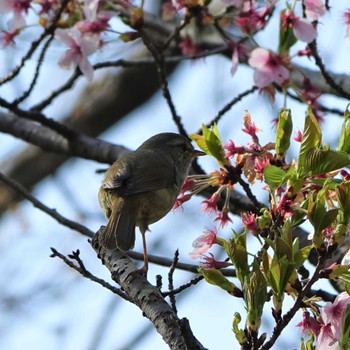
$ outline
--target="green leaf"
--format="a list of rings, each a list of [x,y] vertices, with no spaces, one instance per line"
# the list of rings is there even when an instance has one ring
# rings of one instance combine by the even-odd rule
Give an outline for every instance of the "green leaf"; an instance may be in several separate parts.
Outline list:
[[[290,146],[290,140],[293,126],[292,121],[291,113],[290,109],[289,109],[284,108],[279,111],[278,120],[276,131],[276,147],[275,145],[276,153],[280,156],[284,156]]]
[[[238,278],[242,285],[244,280],[244,279],[249,273],[248,259],[248,255],[246,247],[246,232],[238,235],[234,238],[231,239],[227,242],[224,245],[226,252],[236,269],[237,278]]]
[[[265,181],[269,186],[272,190],[274,190],[282,185],[284,180],[286,176],[286,171],[274,165],[270,165],[264,168],[264,175]]]
[[[345,152],[349,154],[350,152],[350,117],[349,104],[348,104],[345,111],[344,116],[344,120],[343,122],[338,145],[337,150]]]
[[[246,321],[248,330],[258,331],[260,327],[261,323],[261,319],[264,306],[267,300],[267,288],[266,281],[256,260],[256,258],[253,263],[253,271],[250,276],[247,276],[243,285],[244,299],[246,303],[247,313],[247,319]]]
[[[289,52],[290,47],[291,47],[297,42],[297,38],[295,36],[293,32],[293,28],[291,27],[286,28],[282,28],[282,20],[280,20],[280,22],[279,29],[280,27],[279,36],[279,40],[278,53],[280,54],[284,54]],[[282,13],[283,14],[285,13],[285,9]]]
[[[218,129],[216,125],[215,123],[210,130],[204,124],[202,127],[203,135],[206,141],[206,143],[208,147],[210,155],[212,155],[218,162],[221,165],[226,164],[224,163],[228,160],[225,159],[225,155],[222,144],[220,138]]]
[[[337,199],[339,206],[343,213],[343,224],[347,224],[350,218],[350,181],[346,181],[348,182],[344,182],[339,185],[335,187],[335,191],[337,198]]]
[[[300,249],[299,248],[299,244],[298,245],[298,249],[293,249],[294,251],[294,256],[295,268],[297,269],[301,267],[308,258],[311,250],[312,249],[312,245],[306,246]],[[296,239],[295,242],[297,241]],[[298,242],[299,243],[299,239]]]
[[[226,291],[232,295],[236,296],[241,294],[241,291],[237,288],[235,284],[231,282],[218,270],[213,268],[207,269],[199,268],[199,272],[203,275],[206,281],[211,284],[219,287]]]
[[[312,112],[311,108],[309,107],[306,115],[304,128],[303,135],[303,139],[301,143],[298,160],[298,173],[300,177],[307,175],[307,173],[305,170],[305,163],[309,153],[312,149],[320,147],[321,143],[322,136],[318,121],[317,120]]]
[[[350,155],[344,152],[332,150],[324,150],[319,148],[315,148],[308,151],[307,156],[304,163],[304,171],[309,174],[314,176],[327,173],[341,168],[350,165]]]
[[[317,196],[315,202],[310,202],[308,209],[308,217],[310,222],[313,226],[315,230],[315,234],[321,234],[322,230],[330,226],[335,220],[337,216],[339,209],[335,208],[335,209],[326,210],[325,204],[326,186],[324,190],[320,191]]]
[[[230,164],[229,160],[225,158],[225,154],[220,137],[218,129],[215,123],[209,130],[203,123],[202,128],[203,135],[193,134],[190,135],[190,138],[196,142],[199,148],[209,155],[213,156],[217,161],[221,165]]]
[[[246,337],[244,331],[238,327],[238,326],[241,321],[241,317],[239,313],[237,311],[234,315],[234,317],[232,325],[232,329],[238,342],[242,345],[246,340]]]

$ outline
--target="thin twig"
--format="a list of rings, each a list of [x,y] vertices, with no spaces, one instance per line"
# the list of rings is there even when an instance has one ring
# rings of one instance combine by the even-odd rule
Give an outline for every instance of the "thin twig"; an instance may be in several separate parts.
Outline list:
[[[314,273],[311,278],[298,295],[293,306],[280,320],[276,325],[273,330],[273,332],[270,338],[259,350],[267,350],[272,347],[283,330],[289,323],[296,313],[300,308],[303,300],[305,296],[309,293],[313,284],[320,278],[320,272],[323,265],[323,258],[319,256],[319,260]]]
[[[195,285],[205,278],[201,275],[199,275],[188,282],[184,284],[177,288],[170,291],[170,290],[166,292],[162,292],[162,294],[164,297],[181,293],[183,291]]]
[[[341,110],[336,108],[329,108],[322,104],[318,104],[318,105],[317,109],[323,112],[330,113],[341,116],[342,118],[344,115],[344,111]],[[291,92],[287,91],[286,93],[288,97],[292,98],[292,99],[301,103],[305,104],[305,102],[297,95],[292,94]]]
[[[40,69],[44,60],[45,56],[46,53],[54,37],[52,34],[48,39],[44,45],[39,57],[33,78],[31,83],[28,89],[19,97],[15,99],[12,103],[12,104],[17,105],[25,100],[30,95],[36,84],[37,80],[39,76]]]
[[[122,290],[111,285],[102,279],[95,276],[86,269],[79,255],[79,249],[75,253],[73,250],[72,254],[67,257],[59,252],[55,248],[50,248],[53,253],[49,256],[53,258],[57,257],[64,261],[68,266],[72,268],[78,272],[83,276],[100,285],[121,297],[127,301],[132,302],[129,296],[122,291]],[[72,261],[76,260],[77,264]]]
[[[145,31],[141,30],[140,32],[144,43],[154,58],[157,68],[158,77],[162,92],[165,99],[168,105],[173,119],[178,129],[180,134],[186,137],[188,134],[185,129],[180,116],[178,115],[169,90],[168,82],[165,71],[165,62],[163,54],[160,53],[153,43],[149,38]]]
[[[240,184],[247,195],[248,199],[249,198],[256,208],[257,209],[257,213],[261,212],[259,211],[265,206],[259,202],[251,190],[250,186],[240,177],[239,176],[238,183]]]
[[[179,253],[178,249],[176,249],[173,260],[173,262],[170,268],[168,275],[168,285],[169,291],[173,291],[174,289],[174,285],[173,280],[174,274],[179,258]],[[177,313],[177,311],[175,294],[171,293],[170,292],[169,297],[171,306],[176,315]]]
[[[21,195],[26,199],[31,202],[34,206],[47,214],[63,225],[81,233],[82,234],[88,237],[93,237],[94,233],[82,225],[66,218],[61,215],[54,209],[49,208],[27,191],[22,185],[15,181],[11,179],[2,173],[0,171],[0,180]]]
[[[45,29],[38,39],[32,42],[32,43],[27,53],[22,57],[21,61],[17,67],[16,67],[10,72],[4,78],[0,79],[0,86],[10,81],[17,76],[23,67],[26,61],[31,58],[31,57],[40,44],[44,39],[47,35],[53,34],[54,30],[55,30],[56,24],[65,8],[69,0],[66,0],[62,1],[61,6],[57,11],[56,15],[53,18],[51,24],[47,27]]]
[[[317,47],[316,40],[313,41],[313,42],[309,44],[309,47],[311,51],[313,57],[314,57],[316,65],[318,66],[320,70],[322,75],[328,84],[330,86],[341,96],[349,100],[350,98],[350,93],[344,90],[341,86],[337,84],[327,71],[323,62],[317,51]]]

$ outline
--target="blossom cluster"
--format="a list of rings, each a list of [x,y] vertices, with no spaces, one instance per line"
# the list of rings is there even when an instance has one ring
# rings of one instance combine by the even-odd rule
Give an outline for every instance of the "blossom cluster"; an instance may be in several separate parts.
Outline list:
[[[286,5],[286,9],[280,13],[281,23],[281,31],[285,32],[284,42],[279,43],[285,49],[273,50],[271,48],[257,47],[253,49],[247,47],[244,42],[244,38],[250,38],[257,32],[265,28],[279,0],[266,1],[266,6],[261,6],[257,0],[214,0],[210,1],[196,0],[174,0],[163,3],[163,20],[169,20],[177,16],[185,15],[193,18],[202,25],[212,25],[217,22],[226,30],[233,28],[241,30],[242,39],[238,41],[229,40],[226,36],[225,43],[232,52],[232,65],[230,70],[232,75],[236,72],[240,62],[247,62],[254,70],[254,81],[259,88],[274,97],[274,84],[284,87],[289,86],[290,73],[294,68],[291,61],[294,56],[311,55],[308,47],[293,54],[289,53],[289,49],[297,40],[308,44],[317,38],[317,22],[326,14],[326,7],[323,0],[303,0],[304,16],[297,15],[301,12],[301,2],[296,0]],[[113,17],[121,17],[122,13],[128,12],[130,17],[128,24],[137,31],[137,24],[142,24],[142,10],[137,8],[128,0],[77,0],[73,1],[47,0],[0,0],[0,12],[9,15],[8,28],[0,33],[0,42],[4,46],[15,45],[15,40],[18,35],[33,24],[26,23],[26,18],[30,11],[38,16],[38,23],[47,29],[55,19],[55,38],[69,48],[59,59],[59,66],[64,69],[71,69],[78,66],[83,74],[90,80],[93,76],[93,69],[88,58],[106,44],[102,35],[111,29],[109,20]],[[201,47],[191,32],[185,28],[180,35],[177,44],[183,55],[194,57],[201,55]],[[344,13],[344,20],[346,27],[346,36],[350,38],[350,9]],[[133,40],[137,36],[121,32],[120,37],[124,40]],[[235,10],[233,17],[231,10],[232,6]],[[222,8],[221,13],[213,9]],[[310,90],[306,88],[304,94],[308,94]],[[54,17],[60,12],[59,19]]]
[[[317,338],[317,350],[335,350],[339,349],[339,345],[338,341],[341,339],[345,313],[347,307],[350,303],[350,298],[349,293],[343,292],[336,297],[333,303],[329,302],[318,310],[316,319],[311,316],[309,311],[304,311],[302,321],[296,325],[300,327],[303,333],[308,334],[308,333]]]
[[[117,11],[118,7],[127,8],[132,4],[125,0],[119,1],[114,1],[116,5],[112,7],[108,5],[106,1],[94,0],[85,0],[68,2],[67,8],[61,8],[65,2],[58,0],[0,0],[0,12],[13,15],[7,23],[9,29],[3,32],[0,38],[0,42],[5,46],[14,45],[16,36],[17,36],[30,25],[26,23],[26,17],[31,10],[38,15],[38,23],[47,29],[51,24],[58,12],[62,13],[56,24],[55,35],[55,39],[61,42],[68,47],[68,48],[59,59],[58,64],[63,69],[71,69],[78,66],[87,79],[91,80],[93,76],[93,69],[88,58],[105,44],[102,38],[102,34],[109,30],[111,18],[118,15]]]

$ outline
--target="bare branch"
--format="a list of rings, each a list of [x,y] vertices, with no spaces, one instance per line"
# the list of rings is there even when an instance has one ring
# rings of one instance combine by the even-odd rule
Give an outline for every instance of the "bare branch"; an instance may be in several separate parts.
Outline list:
[[[93,237],[93,232],[89,230],[85,227],[71,220],[67,219],[61,215],[54,209],[49,208],[31,194],[22,186],[18,183],[9,178],[0,172],[0,180],[17,192],[22,196],[32,203],[34,206],[47,214],[63,225],[81,233],[82,234],[88,237]]]
[[[68,257],[62,254],[55,249],[51,247],[52,254],[49,256],[53,258],[57,257],[61,259],[67,265],[78,272],[83,276],[89,279],[94,282],[99,284],[103,287],[109,290],[113,293],[121,297],[127,301],[131,301],[129,298],[122,290],[111,285],[105,281],[95,276],[86,269],[82,261],[79,256],[79,250],[78,250]],[[77,261],[77,264],[72,261]]]

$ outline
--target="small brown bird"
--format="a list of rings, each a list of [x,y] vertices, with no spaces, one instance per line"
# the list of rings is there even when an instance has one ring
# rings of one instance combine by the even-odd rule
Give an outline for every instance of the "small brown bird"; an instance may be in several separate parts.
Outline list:
[[[188,139],[175,133],[160,133],[147,140],[136,150],[120,157],[107,171],[99,192],[99,203],[109,220],[105,229],[101,234],[99,239],[102,245],[108,249],[119,249],[123,251],[131,250],[134,246],[135,240],[135,226],[139,227],[142,237],[144,256],[144,266],[141,271],[147,274],[148,266],[148,261],[145,234],[149,225],[159,220],[167,214],[173,206],[188,172],[191,162],[195,156],[205,155],[205,153],[195,150]]]

